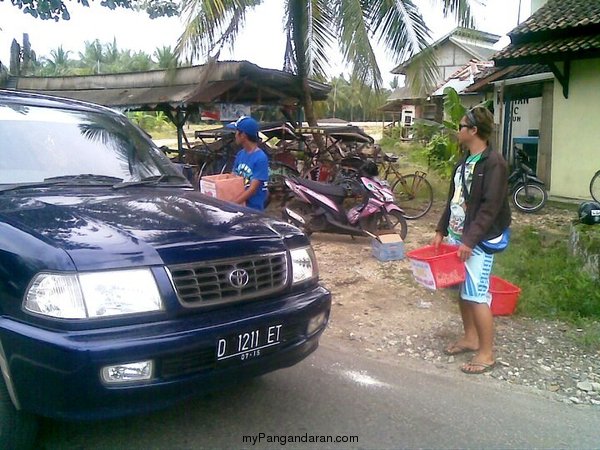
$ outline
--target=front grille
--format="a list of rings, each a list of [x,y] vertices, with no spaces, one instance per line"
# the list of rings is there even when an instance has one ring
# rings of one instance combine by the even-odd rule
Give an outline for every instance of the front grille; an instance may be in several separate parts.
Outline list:
[[[287,280],[287,262],[285,253],[254,256],[243,259],[220,260],[170,266],[168,267],[175,285],[180,302],[185,306],[192,307],[213,305],[257,298],[274,293],[284,288]]]

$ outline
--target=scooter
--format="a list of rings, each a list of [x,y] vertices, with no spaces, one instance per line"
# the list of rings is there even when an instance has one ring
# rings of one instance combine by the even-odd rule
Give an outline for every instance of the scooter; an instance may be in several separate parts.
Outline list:
[[[290,191],[290,197],[283,207],[283,219],[297,226],[309,235],[313,232],[322,232],[344,234],[354,236],[368,236],[373,237],[382,231],[388,231],[397,232],[404,240],[407,234],[407,223],[402,210],[395,202],[394,194],[385,180],[380,180],[376,177],[377,169],[376,164],[372,163],[371,169],[362,170],[356,181],[352,180],[347,183],[342,182],[338,184],[324,183],[297,177],[287,177],[285,182]],[[357,188],[362,196],[362,201],[348,210],[344,207],[344,199],[355,198]]]
[[[525,162],[530,160],[528,156],[523,149],[516,146],[514,148],[514,168],[509,177],[508,182],[512,201],[516,208],[525,213],[532,213],[540,210],[546,203],[548,196],[544,182],[536,176],[534,172]]]

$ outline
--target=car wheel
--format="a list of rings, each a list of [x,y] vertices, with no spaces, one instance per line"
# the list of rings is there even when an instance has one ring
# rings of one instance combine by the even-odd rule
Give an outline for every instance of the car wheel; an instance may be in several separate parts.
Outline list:
[[[3,379],[0,375],[0,448],[5,449],[32,449],[35,440],[38,426],[36,417],[30,414],[19,411],[15,408],[11,400]]]

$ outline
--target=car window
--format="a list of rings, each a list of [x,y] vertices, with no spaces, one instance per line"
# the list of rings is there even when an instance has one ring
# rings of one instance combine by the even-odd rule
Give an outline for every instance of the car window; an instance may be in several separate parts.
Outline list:
[[[169,162],[166,156],[123,117],[99,112],[74,110],[34,106],[0,104],[0,183],[16,183],[39,182],[51,177],[90,174],[118,177],[126,181],[135,181],[158,175],[179,175],[178,171]]]

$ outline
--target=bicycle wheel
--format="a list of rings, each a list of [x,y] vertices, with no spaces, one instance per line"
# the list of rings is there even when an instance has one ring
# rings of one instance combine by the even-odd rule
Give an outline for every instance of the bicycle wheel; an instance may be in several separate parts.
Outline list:
[[[599,202],[600,202],[600,171],[597,171],[590,181],[590,193],[594,201]]]
[[[404,217],[410,220],[419,218],[425,215],[431,209],[433,202],[433,190],[430,184],[423,175],[416,173],[403,176],[393,184],[392,189],[400,206],[404,211]]]
[[[527,183],[517,185],[512,194],[512,200],[514,205],[521,211],[527,213],[531,213],[539,211],[545,204],[547,200],[547,193],[543,186],[536,184]]]
[[[405,217],[398,211],[392,211],[384,213],[378,213],[367,218],[367,222],[363,225],[366,230],[373,234],[383,231],[392,231],[398,233],[403,240],[405,239],[408,231],[408,225]]]

